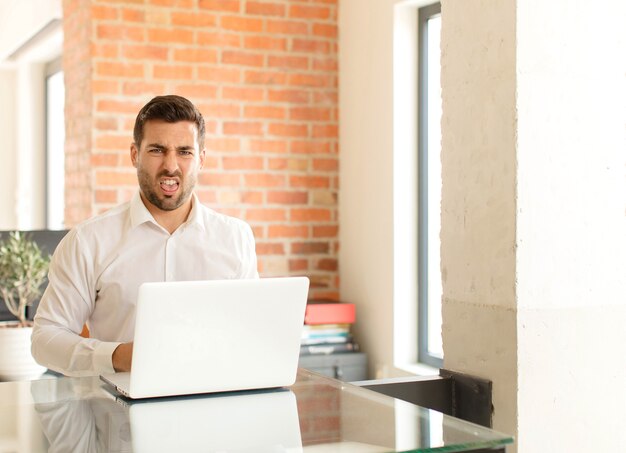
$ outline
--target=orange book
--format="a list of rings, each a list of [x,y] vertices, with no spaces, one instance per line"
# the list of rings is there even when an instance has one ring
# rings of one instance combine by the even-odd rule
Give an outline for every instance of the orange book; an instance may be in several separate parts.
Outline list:
[[[351,303],[331,302],[313,302],[311,301],[307,304],[304,323],[308,325],[329,324],[351,324],[355,322],[355,305]]]

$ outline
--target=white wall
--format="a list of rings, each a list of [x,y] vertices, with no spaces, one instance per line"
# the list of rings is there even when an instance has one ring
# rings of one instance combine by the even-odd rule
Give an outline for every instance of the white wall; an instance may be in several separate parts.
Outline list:
[[[0,98],[2,101],[0,108],[0,137],[2,137],[2,151],[0,151],[2,158],[2,165],[0,165],[0,181],[3,181],[4,189],[0,191],[0,230],[6,230],[14,228],[17,224],[16,199],[16,176],[17,156],[15,140],[16,131],[15,116],[14,114],[16,102],[15,96],[16,76],[14,68],[4,68],[0,67]]]
[[[44,110],[45,106],[44,91],[45,63],[59,57],[62,51],[62,28],[59,20],[62,16],[61,0],[7,0],[0,3],[0,76],[2,94],[0,108],[0,133],[3,139],[2,157],[3,163],[0,176],[7,183],[0,199],[0,229],[37,229],[45,227],[45,142]]]
[[[369,356],[371,378],[400,376],[408,374],[402,367],[416,361],[417,352],[415,295],[416,201],[415,189],[416,157],[414,152],[416,140],[416,18],[418,5],[428,2],[388,0],[343,0],[339,3],[340,53],[340,140],[341,156],[339,209],[341,222],[340,232],[341,298],[357,304],[356,338]],[[403,195],[394,198],[394,193]]]
[[[624,416],[626,397],[619,389],[626,379],[626,143],[626,2],[619,0],[600,0],[592,4],[567,0],[526,0],[517,2],[518,157],[517,262],[517,292],[519,371],[519,451],[565,451],[569,452],[626,451]]]

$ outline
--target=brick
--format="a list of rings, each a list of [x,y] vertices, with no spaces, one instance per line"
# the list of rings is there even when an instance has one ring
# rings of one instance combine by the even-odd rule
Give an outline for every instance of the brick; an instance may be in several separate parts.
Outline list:
[[[145,23],[152,25],[171,25],[171,16],[169,10],[159,9],[148,9],[145,14]]]
[[[220,32],[219,33],[213,32],[207,32],[197,31],[197,44],[205,46],[228,47],[241,47],[241,38],[239,35]]]
[[[338,236],[339,227],[335,225],[322,225],[318,226],[313,226],[313,237],[317,238],[318,237],[327,237],[334,238]]]
[[[241,78],[241,70],[238,68],[227,68],[216,66],[209,66],[205,67],[203,66],[197,68],[198,76],[199,79],[215,82],[240,83]]]
[[[233,204],[241,204],[241,194],[237,191],[222,191],[217,194],[217,202],[224,205]]]
[[[245,186],[250,188],[265,187],[284,187],[286,183],[286,178],[284,175],[280,175],[263,173],[257,174],[248,174],[244,175]]]
[[[260,67],[264,66],[265,56],[261,54],[247,52],[237,51],[230,51],[224,50],[222,53],[221,63],[226,64],[232,64],[250,66],[256,66]]]
[[[244,38],[244,46],[246,49],[257,50],[266,50],[285,51],[287,48],[287,40],[284,38],[278,38],[270,36],[248,36]]]
[[[118,94],[120,90],[119,86],[119,82],[115,80],[93,80],[91,83],[91,87],[92,93],[97,94]]]
[[[281,107],[265,106],[260,106],[250,105],[244,107],[244,116],[247,118],[260,118],[283,119],[286,117],[286,112],[285,108]]]
[[[211,63],[217,63],[217,51],[212,49],[184,48],[186,49],[175,49],[173,57],[174,61],[188,62]]]
[[[276,170],[303,171],[307,171],[309,167],[308,159],[284,158],[274,158],[268,160],[268,169],[272,170]]]
[[[257,255],[284,255],[284,245],[281,243],[276,243],[256,242],[256,251]]]
[[[116,20],[118,17],[118,8],[110,7],[102,5],[91,5],[91,16],[92,20],[98,20],[96,21],[105,20]]]
[[[282,221],[286,220],[287,215],[285,209],[267,208],[255,208],[246,210],[246,220],[251,221]]]
[[[295,226],[291,225],[270,225],[268,228],[268,238],[308,238],[308,226],[304,225],[299,225]]]
[[[325,190],[317,190],[313,192],[313,199],[312,201],[314,205],[320,205],[335,206],[337,203],[337,196],[336,192]]]
[[[96,111],[101,112],[124,113],[136,114],[140,110],[142,106],[138,103],[127,101],[106,100],[102,100],[97,102]]]
[[[175,86],[174,93],[185,97],[194,98],[217,98],[218,88],[215,86],[204,83],[188,84],[184,83]]]
[[[325,138],[338,138],[338,125],[313,125],[313,129],[312,134],[315,139],[320,137]]]
[[[338,36],[338,26],[333,24],[318,23],[314,23],[312,30],[314,35],[322,37],[336,39]]]
[[[250,140],[248,146],[249,150],[255,152],[283,153],[287,153],[287,144],[285,141],[269,140]]]
[[[338,263],[337,259],[331,258],[321,258],[323,259],[319,259],[315,265],[315,269],[325,271],[331,271],[333,272],[338,270]]]
[[[271,88],[268,92],[268,100],[272,102],[283,102],[303,104],[304,103],[309,103],[310,99],[310,95],[307,91],[301,90],[278,89],[272,90]]]
[[[227,173],[207,171],[203,171],[198,175],[198,180],[201,185],[213,186],[217,186],[240,187],[240,175]]]
[[[141,22],[145,21],[145,15],[143,11],[137,9],[124,8],[122,11],[122,20],[128,22]]]
[[[157,83],[138,81],[132,81],[123,83],[122,92],[126,95],[132,95],[130,96],[151,94],[155,95],[163,93],[165,90],[165,85],[162,83]]]
[[[292,56],[268,56],[268,66],[271,67],[289,69],[298,69],[305,70],[309,68],[309,61],[308,57]]]
[[[217,17],[213,14],[196,12],[190,13],[176,12],[171,13],[171,20],[172,24],[176,26],[201,27],[215,27],[217,24]]]
[[[296,222],[327,222],[331,220],[331,209],[313,208],[293,208],[290,212],[290,220]]]
[[[199,0],[198,6],[202,9],[208,9],[214,11],[219,11],[240,12],[240,0]]]
[[[313,95],[313,100],[316,105],[322,104],[331,104],[335,107],[338,103],[338,93],[335,91],[329,91],[327,90],[322,92],[315,92]]]
[[[307,22],[303,22],[286,20],[267,20],[267,32],[273,34],[303,35],[307,35],[309,32],[309,27]]]
[[[295,52],[301,52],[322,53],[326,54],[330,52],[331,48],[330,43],[331,42],[319,40],[305,39],[293,39],[292,41],[291,50]]]
[[[223,168],[226,170],[262,170],[264,167],[264,159],[260,157],[246,156],[239,156],[235,157],[224,157],[222,160]]]
[[[255,191],[253,192],[246,192],[242,193],[242,202],[246,204],[263,204],[264,202],[264,192],[259,192]]]
[[[300,243],[296,242],[291,245],[291,249],[292,253],[300,255],[317,254],[327,254],[329,251],[329,242],[304,242]]]
[[[291,272],[304,271],[308,270],[309,264],[307,259],[290,259],[289,262],[289,271]]]
[[[246,13],[252,15],[277,16],[286,16],[286,8],[284,4],[264,2],[252,1],[248,1],[246,4]]]
[[[296,175],[292,175],[289,179],[289,183],[290,187],[322,188],[330,188],[330,179],[326,176],[314,176],[308,175],[304,176]]]
[[[95,199],[96,203],[117,203],[117,192],[114,190],[95,190]]]
[[[246,17],[236,16],[222,16],[220,20],[221,29],[238,31],[245,32],[259,32],[263,31],[263,21],[260,19]]]
[[[104,58],[115,59],[119,57],[119,44],[115,43],[97,42],[99,43],[91,43],[91,52],[93,57],[100,57]]]
[[[289,17],[293,18],[312,19],[330,19],[330,8],[326,7],[315,6],[295,5],[291,5],[289,12]]]
[[[263,135],[263,124],[258,122],[234,121],[229,121],[224,123],[223,127],[224,135],[236,135],[240,136],[253,135]]]
[[[145,41],[145,30],[141,27],[133,26],[129,26],[125,24],[101,24],[96,26],[96,35],[98,39],[121,41]]]
[[[101,186],[114,186],[137,185],[137,177],[136,173],[115,171],[95,171],[95,181],[96,185]]]
[[[338,71],[338,60],[335,58],[312,58],[312,69],[316,71],[321,71],[334,72]]]
[[[112,117],[107,117],[103,118],[94,118],[94,125],[97,130],[104,131],[110,131],[118,129],[118,122],[116,118]]]
[[[227,87],[222,87],[222,95],[223,99],[229,99],[247,101],[259,101],[263,100],[264,96],[264,89],[255,88]]]
[[[192,78],[193,70],[192,66],[186,65],[155,65],[153,68],[153,77],[157,79],[173,79],[188,80]]]
[[[287,137],[301,137],[308,136],[308,125],[303,125],[284,123],[270,123],[268,129],[268,134],[271,135]]]
[[[311,74],[307,73],[305,74],[300,73],[296,74],[289,74],[288,79],[288,84],[290,85],[312,87],[322,88],[323,87],[332,87],[334,82],[333,77],[323,74],[324,75]]]
[[[220,118],[238,118],[240,115],[240,106],[232,104],[209,104],[207,105],[198,105],[198,107],[203,114],[205,118],[215,117]]]
[[[317,121],[329,121],[331,118],[331,110],[328,108],[300,107],[292,107],[290,110],[290,119],[296,120]]]
[[[95,153],[90,156],[90,164],[94,167],[115,167],[118,161],[118,157],[117,154],[109,153]]]
[[[339,171],[339,160],[335,158],[330,159],[313,159],[313,170],[317,171],[334,172]]]
[[[205,146],[208,151],[218,151],[235,152],[240,150],[240,138],[205,138]]]
[[[271,204],[283,204],[287,205],[300,204],[308,204],[308,193],[300,191],[271,191],[267,193],[267,202]]]
[[[96,62],[96,75],[107,76],[122,78],[144,78],[144,67],[142,64],[130,63],[102,62]]]
[[[272,85],[284,85],[287,79],[287,75],[283,72],[267,71],[261,71],[249,70],[245,72],[244,79],[245,84]]]
[[[122,55],[126,58],[137,60],[137,59],[152,60],[167,60],[169,51],[167,47],[163,46],[139,45],[122,45]]]
[[[125,150],[130,148],[131,138],[127,135],[107,135],[98,136],[95,141],[96,148],[107,150]]]
[[[171,44],[176,43],[189,44],[193,43],[193,31],[185,30],[179,28],[175,29],[161,28],[152,28],[148,30],[148,40],[153,43],[160,43]]]
[[[293,141],[290,145],[290,152],[298,154],[327,154],[331,152],[331,147],[329,142],[307,141]]]

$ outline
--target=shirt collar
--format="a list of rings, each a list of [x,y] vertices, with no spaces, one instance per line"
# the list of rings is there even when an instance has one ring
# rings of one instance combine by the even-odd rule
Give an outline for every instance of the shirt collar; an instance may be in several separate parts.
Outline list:
[[[158,224],[141,199],[140,191],[138,190],[131,199],[130,204],[130,212],[131,228],[134,228],[144,223],[149,222],[153,223],[158,226]],[[191,197],[192,207],[187,220],[180,228],[187,225],[195,225],[203,229],[205,228],[200,215],[199,201],[195,193],[192,193]]]

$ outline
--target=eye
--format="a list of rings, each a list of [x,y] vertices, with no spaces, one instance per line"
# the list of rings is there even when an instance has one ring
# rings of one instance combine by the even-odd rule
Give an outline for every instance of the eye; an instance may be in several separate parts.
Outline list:
[[[184,156],[192,156],[193,154],[193,152],[188,150],[179,150],[179,155]]]
[[[159,154],[163,153],[163,150],[159,148],[150,148],[146,151],[149,153],[154,154]]]

